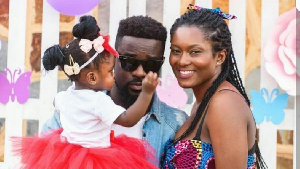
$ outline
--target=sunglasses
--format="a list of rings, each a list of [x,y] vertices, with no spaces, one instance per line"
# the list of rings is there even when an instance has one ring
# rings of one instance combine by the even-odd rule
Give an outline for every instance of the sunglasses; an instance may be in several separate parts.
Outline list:
[[[140,60],[133,57],[123,55],[119,55],[119,61],[120,59],[122,69],[127,71],[131,71],[131,72],[137,69],[139,65],[142,65],[144,71],[147,73],[150,71],[155,72],[157,73],[160,69],[164,61],[164,56],[162,60],[152,59],[144,60]]]

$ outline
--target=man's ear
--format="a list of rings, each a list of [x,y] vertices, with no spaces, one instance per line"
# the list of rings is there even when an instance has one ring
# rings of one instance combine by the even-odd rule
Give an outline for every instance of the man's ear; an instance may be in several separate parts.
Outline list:
[[[95,73],[94,72],[90,72],[86,74],[86,79],[89,84],[94,85],[96,84],[96,78],[97,78]]]
[[[227,51],[224,49],[222,50],[218,52],[217,51],[216,62],[217,65],[222,65],[222,64],[225,60],[227,55]]]

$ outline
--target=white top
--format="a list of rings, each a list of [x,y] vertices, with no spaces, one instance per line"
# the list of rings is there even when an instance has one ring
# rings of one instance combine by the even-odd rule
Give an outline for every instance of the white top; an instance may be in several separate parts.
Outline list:
[[[144,116],[139,120],[139,122],[138,123],[131,127],[125,127],[120,125],[114,124],[112,126],[112,130],[114,130],[115,137],[116,136],[122,134],[124,134],[128,136],[140,139],[142,139],[142,129],[145,122],[147,118],[148,114]]]
[[[111,98],[101,91],[97,92],[90,90],[74,90],[74,86],[70,86],[67,91],[60,92],[56,95],[55,100],[55,106],[56,110],[60,113],[60,120],[62,125],[63,131],[61,134],[62,138],[66,138],[69,143],[78,144],[84,147],[90,148],[95,147],[106,147],[110,146],[110,135],[111,127],[113,123],[120,114],[127,110],[122,107],[117,105],[113,102]]]

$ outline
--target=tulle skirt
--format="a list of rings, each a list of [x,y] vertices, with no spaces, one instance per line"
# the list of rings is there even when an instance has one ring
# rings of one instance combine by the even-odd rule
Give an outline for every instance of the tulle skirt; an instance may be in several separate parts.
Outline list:
[[[66,141],[61,141],[60,136],[62,129],[59,129],[47,134],[43,134],[42,136],[28,137],[12,137],[12,150],[15,156],[21,156],[22,168],[29,169],[120,169],[128,169],[126,168],[135,169],[145,169],[158,168],[146,160],[155,161],[154,151],[150,145],[145,141],[144,141],[123,135],[116,137],[111,137],[111,146],[107,148],[85,148],[79,145],[69,143]]]

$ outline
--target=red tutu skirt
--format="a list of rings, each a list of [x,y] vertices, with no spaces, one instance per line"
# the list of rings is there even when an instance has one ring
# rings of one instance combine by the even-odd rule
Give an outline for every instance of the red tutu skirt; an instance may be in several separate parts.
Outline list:
[[[111,146],[107,148],[86,148],[79,145],[61,141],[60,136],[62,129],[59,129],[43,135],[39,137],[38,136],[32,137],[12,137],[12,148],[14,155],[21,156],[23,168],[28,169],[122,169],[145,169],[158,168],[146,160],[155,161],[154,151],[147,141],[144,141],[123,135],[111,138]]]

